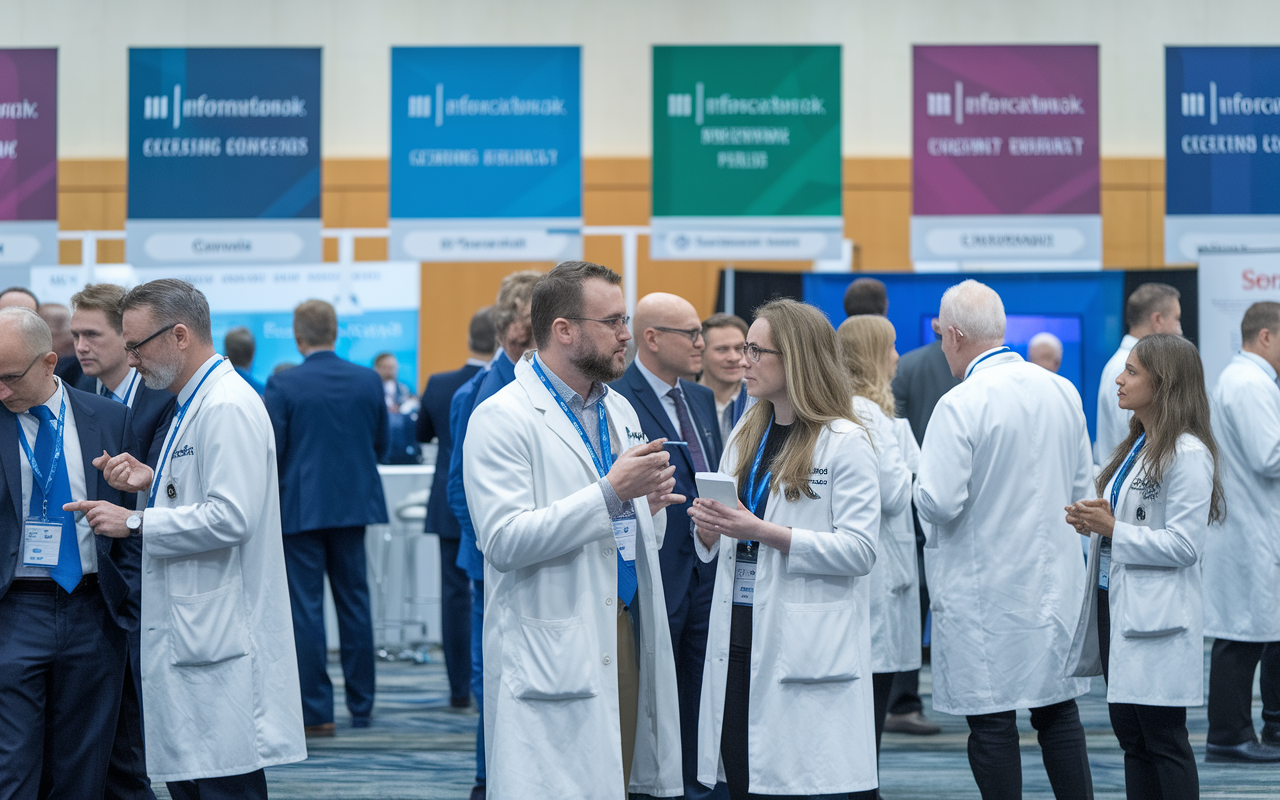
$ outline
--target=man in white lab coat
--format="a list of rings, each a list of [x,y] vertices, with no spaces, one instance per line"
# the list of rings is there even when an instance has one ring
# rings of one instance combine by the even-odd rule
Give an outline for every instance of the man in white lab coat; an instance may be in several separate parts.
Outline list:
[[[622,377],[629,334],[619,275],[604,267],[584,262],[564,262],[533,287],[531,319],[538,350],[517,362],[515,380],[475,409],[462,447],[466,498],[485,562],[484,703],[488,799],[586,797],[598,800],[624,800],[629,792],[678,797],[683,791],[676,677],[658,558],[668,505],[685,499],[672,493],[674,470],[660,440],[649,443],[629,402],[604,384]]]
[[[1120,408],[1118,403],[1116,379],[1124,369],[1125,362],[1134,345],[1144,336],[1157,333],[1182,334],[1181,319],[1180,292],[1168,284],[1153,282],[1139,285],[1128,297],[1125,309],[1125,319],[1129,332],[1123,338],[1120,346],[1103,368],[1098,391],[1097,406],[1097,433],[1093,450],[1093,461],[1099,468],[1109,461],[1112,453],[1128,436],[1132,412]]]
[[[174,800],[267,798],[264,767],[304,760],[306,751],[282,541],[274,438],[269,418],[258,395],[213,348],[208,303],[201,292],[186,282],[166,278],[135,287],[122,299],[123,331],[130,360],[150,389],[167,389],[177,395],[177,407],[155,471],[125,453],[113,457],[102,467],[109,484],[124,491],[150,491],[145,512],[135,512],[102,501],[78,503],[99,535],[141,536],[143,549],[141,649],[146,761],[150,777],[165,781]]]
[[[1203,564],[1205,635],[1215,637],[1210,666],[1207,750],[1209,760],[1280,762],[1280,387],[1276,382],[1280,361],[1280,302],[1257,302],[1247,310],[1241,322],[1242,349],[1222,372],[1211,397],[1213,433],[1219,447],[1221,478],[1227,497],[1227,513],[1220,529],[1207,535]],[[1252,720],[1252,685],[1260,659],[1264,725],[1261,744],[1257,741]]]
[[[969,279],[945,292],[940,308],[941,346],[954,375],[964,380],[937,402],[924,439],[915,494],[916,507],[927,537],[925,559],[931,598],[933,705],[939,711],[967,716],[970,728],[969,760],[983,797],[1020,797],[1022,779],[1015,709],[1030,708],[1050,782],[1058,798],[1093,796],[1084,735],[1074,698],[1088,691],[1088,679],[1066,678],[1065,665],[1086,583],[1078,537],[1064,519],[1064,506],[1090,495],[1092,468],[1087,431],[1079,394],[1068,380],[1027,362],[1003,345],[1005,314],[999,295],[985,285]]]

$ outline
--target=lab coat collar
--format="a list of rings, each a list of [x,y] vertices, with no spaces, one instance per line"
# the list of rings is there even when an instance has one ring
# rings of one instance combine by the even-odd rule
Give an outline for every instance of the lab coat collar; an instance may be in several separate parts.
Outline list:
[[[1133,349],[1133,348],[1139,340],[1135,337],[1129,334],[1125,334],[1117,351],[1127,353]]]
[[[535,356],[531,353],[526,357],[522,357],[515,367],[515,377],[524,389],[534,407],[543,412],[546,423],[578,456],[586,467],[594,474],[595,470],[594,462],[586,444],[554,398],[533,370],[532,360]],[[602,409],[607,406],[606,400],[611,393],[606,388],[605,394],[600,400]],[[612,418],[610,424],[611,437],[617,437],[617,432]],[[620,446],[627,444],[624,442],[616,443]]]
[[[1022,357],[1017,353],[1011,350],[1002,353],[998,352],[1007,346],[1001,345],[983,352],[976,357],[966,369],[964,379],[968,379],[973,373],[997,365],[1023,361]]]
[[[1241,350],[1237,355],[1237,359],[1241,359],[1245,361],[1251,362],[1256,365],[1266,373],[1269,379],[1274,382],[1277,380],[1277,372],[1267,361],[1257,354]]]
[[[223,361],[223,356],[216,354],[202,364],[194,373],[178,393],[177,398],[177,402],[179,406],[187,402],[194,392],[199,384],[201,379],[214,363]]]

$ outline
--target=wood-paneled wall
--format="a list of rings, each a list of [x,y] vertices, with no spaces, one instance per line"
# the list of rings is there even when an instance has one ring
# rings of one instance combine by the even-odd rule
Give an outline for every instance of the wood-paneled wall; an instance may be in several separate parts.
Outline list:
[[[843,193],[846,236],[855,242],[855,269],[868,272],[910,270],[909,223],[911,208],[911,160],[903,158],[849,158],[844,160]],[[1164,164],[1162,159],[1102,159],[1102,208],[1105,267],[1126,269],[1157,268],[1163,265]],[[422,271],[420,375],[455,368],[465,357],[466,326],[473,310],[492,301],[503,275],[522,268],[549,269],[552,264],[427,264]],[[60,223],[63,229],[123,229],[126,215],[127,173],[125,160],[63,160],[59,166]],[[388,211],[388,163],[381,159],[325,159],[322,206],[325,227],[386,227]],[[650,175],[648,158],[588,158],[584,164],[584,218],[587,225],[643,225],[648,223]],[[714,310],[721,262],[650,262],[647,238],[640,239],[638,292],[669,291],[687,297],[704,316]],[[592,236],[585,241],[585,258],[620,269],[622,256],[620,239]],[[387,251],[385,239],[356,240],[356,260],[385,260]],[[806,270],[809,262],[735,263],[739,269]],[[105,241],[98,244],[100,262],[123,262],[123,242]],[[80,254],[77,242],[61,243],[62,263],[79,264]],[[336,242],[327,240],[325,259],[337,260]]]

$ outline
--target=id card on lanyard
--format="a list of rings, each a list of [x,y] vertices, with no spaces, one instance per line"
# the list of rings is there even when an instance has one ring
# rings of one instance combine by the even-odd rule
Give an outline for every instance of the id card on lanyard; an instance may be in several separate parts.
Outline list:
[[[153,478],[150,495],[147,504],[147,508],[154,507],[163,472],[172,451],[176,448],[183,421],[188,411],[198,395],[199,391],[203,384],[217,367],[221,365],[222,361],[218,359],[205,373],[188,399],[178,410],[174,417],[173,430],[168,442],[169,446],[165,451]],[[176,496],[176,492],[171,488],[169,495],[171,499]]]
[[[753,605],[759,550],[760,546],[758,542],[750,541],[739,541],[735,553],[735,571],[732,600],[733,605],[749,607]],[[758,515],[758,510],[771,485],[772,471],[767,471],[757,486],[757,477],[773,422],[772,418],[758,447],[746,488],[747,505],[752,513]]]
[[[535,372],[580,436],[591,458],[599,477],[603,478],[607,475],[612,464],[611,442],[606,408],[602,402],[598,404],[598,432],[601,454],[597,453],[581,423],[549,380],[535,356],[531,363]],[[618,553],[622,560],[629,563],[635,561],[638,523],[637,516],[634,512],[612,519],[612,527]]]
[[[1113,516],[1118,516],[1117,505],[1120,493],[1138,455],[1144,446],[1146,434],[1145,431],[1138,439],[1113,480],[1110,501]],[[1111,537],[1103,537],[1099,550],[1099,570],[1098,589],[1108,590],[1112,547]]]
[[[63,530],[63,517],[65,513],[59,507],[56,520],[49,515],[49,498],[57,471],[58,455],[62,452],[65,426],[66,396],[64,391],[55,429],[54,455],[48,474],[42,474],[36,456],[21,424],[17,420],[19,440],[32,472],[32,491],[41,488],[43,503],[42,514],[38,517],[29,515],[23,519],[23,567],[55,568],[58,564]]]

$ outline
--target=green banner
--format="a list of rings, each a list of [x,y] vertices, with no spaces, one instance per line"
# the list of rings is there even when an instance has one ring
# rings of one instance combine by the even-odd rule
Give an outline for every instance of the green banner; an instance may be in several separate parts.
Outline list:
[[[714,257],[722,249],[730,257],[787,258],[830,257],[834,226],[834,247],[838,252],[841,205],[841,54],[840,46],[658,46],[653,49],[653,110],[652,215],[655,226],[654,257],[673,258],[696,256]],[[693,230],[705,233],[715,230],[735,232],[719,241],[690,239]],[[751,233],[795,234],[788,237],[745,242],[741,236]],[[687,231],[683,240],[657,241],[665,232],[675,236],[676,227]]]

